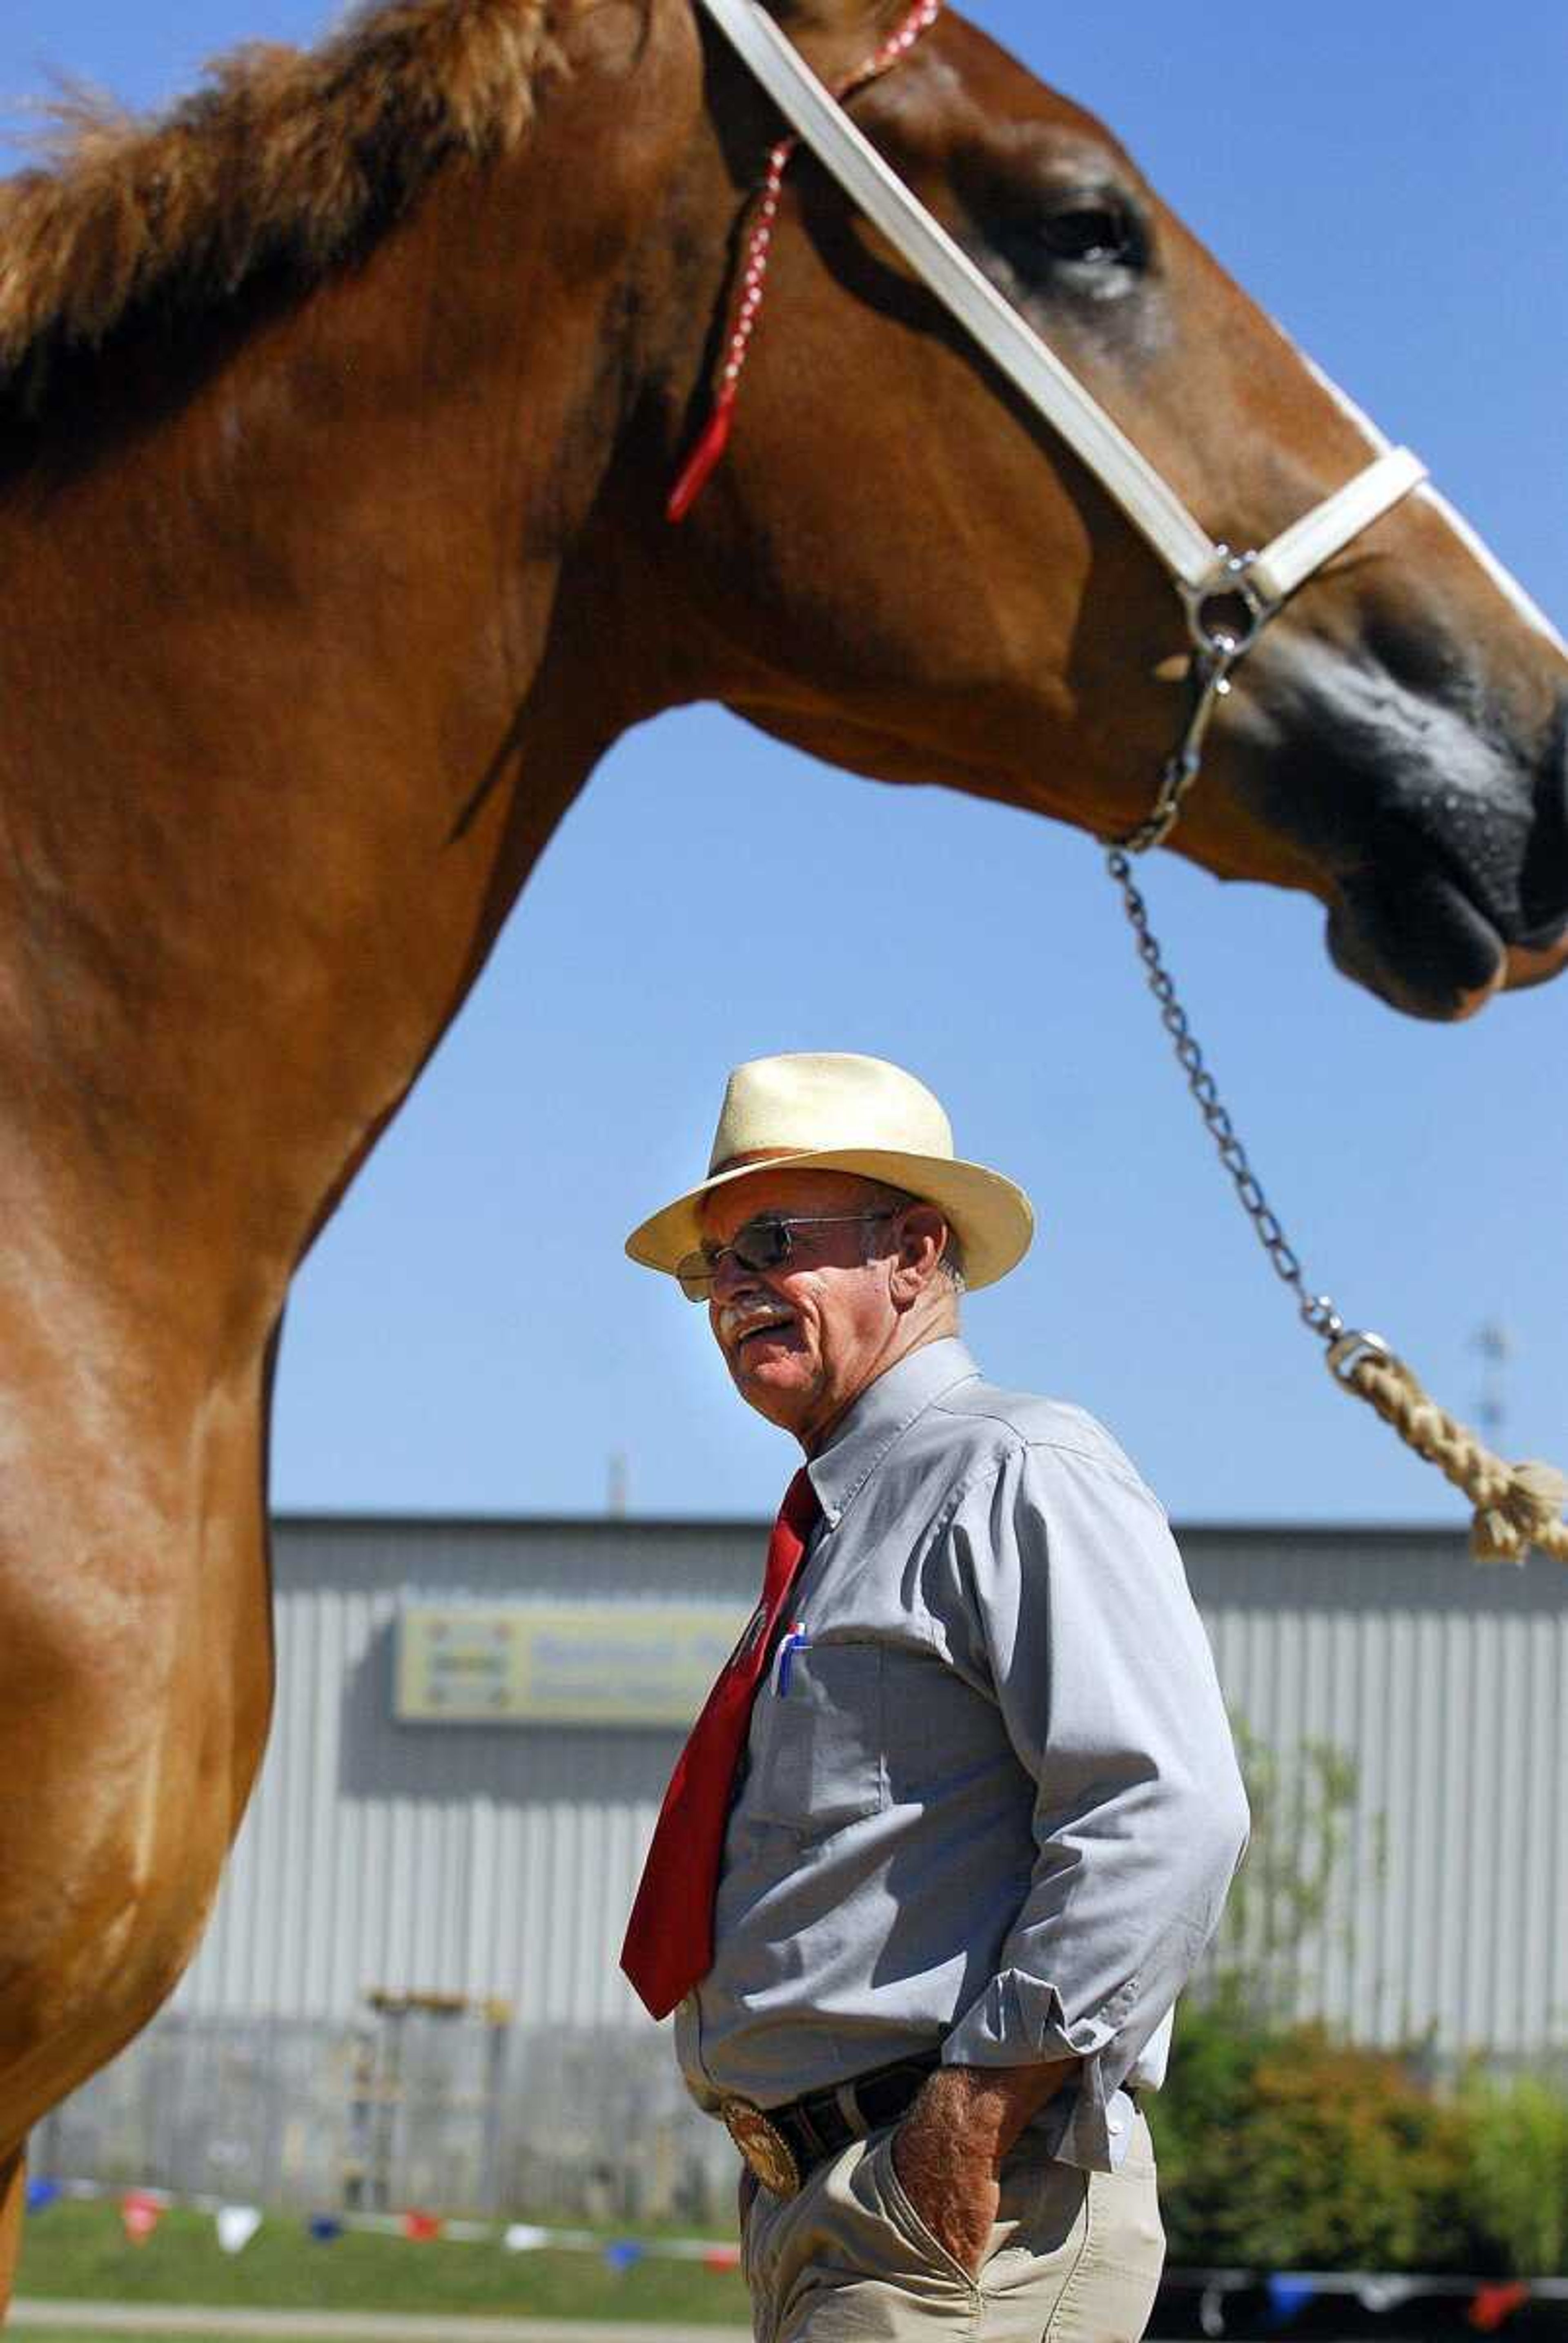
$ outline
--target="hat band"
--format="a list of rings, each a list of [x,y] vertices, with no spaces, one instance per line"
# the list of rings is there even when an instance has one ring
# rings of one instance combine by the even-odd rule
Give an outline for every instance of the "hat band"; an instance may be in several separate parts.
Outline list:
[[[748,1151],[728,1157],[721,1161],[710,1164],[708,1175],[709,1182],[727,1175],[731,1172],[756,1165],[793,1159],[800,1154],[819,1151],[808,1148],[789,1148],[786,1147]]]

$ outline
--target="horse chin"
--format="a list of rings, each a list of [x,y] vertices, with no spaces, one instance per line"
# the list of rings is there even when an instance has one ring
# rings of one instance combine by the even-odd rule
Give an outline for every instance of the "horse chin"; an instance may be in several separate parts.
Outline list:
[[[1540,945],[1513,945],[1506,951],[1506,972],[1503,990],[1526,990],[1548,981],[1568,968],[1568,926],[1554,940]]]
[[[1331,957],[1341,971],[1402,1012],[1431,1021],[1456,1022],[1473,1015],[1513,980],[1510,954],[1495,927],[1452,880],[1435,870],[1389,876],[1359,872],[1343,880],[1327,918],[1327,940]]]

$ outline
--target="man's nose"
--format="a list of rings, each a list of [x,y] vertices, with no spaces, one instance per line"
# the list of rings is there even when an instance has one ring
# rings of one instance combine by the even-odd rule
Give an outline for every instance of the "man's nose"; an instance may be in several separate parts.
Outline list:
[[[712,1292],[714,1300],[720,1302],[731,1301],[749,1290],[759,1290],[759,1272],[742,1264],[733,1251],[727,1248],[719,1253],[712,1272]]]

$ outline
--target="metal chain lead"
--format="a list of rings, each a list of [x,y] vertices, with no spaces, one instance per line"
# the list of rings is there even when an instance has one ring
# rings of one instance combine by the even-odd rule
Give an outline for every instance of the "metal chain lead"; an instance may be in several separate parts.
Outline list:
[[[1568,1564],[1568,1476],[1542,1463],[1508,1464],[1431,1397],[1416,1376],[1381,1337],[1362,1329],[1348,1329],[1331,1297],[1308,1292],[1302,1266],[1261,1188],[1193,1034],[1132,877],[1132,840],[1108,846],[1108,870],[1120,890],[1147,979],[1203,1121],[1275,1274],[1293,1292],[1304,1325],[1326,1345],[1325,1363],[1335,1381],[1371,1406],[1418,1455],[1437,1466],[1473,1503],[1471,1552],[1476,1562],[1523,1564],[1533,1546]]]
[[[1204,1061],[1151,928],[1143,899],[1133,882],[1131,855],[1125,847],[1114,846],[1107,853],[1108,870],[1119,888],[1148,980],[1191,1093],[1242,1206],[1276,1274],[1296,1295],[1300,1314],[1309,1330],[1328,1344],[1338,1346],[1346,1335],[1345,1322],[1330,1296],[1309,1292],[1302,1268],[1266,1197]],[[1357,1337],[1360,1345],[1376,1344],[1376,1337]]]
[[[1220,705],[1231,693],[1231,672],[1251,649],[1280,607],[1261,598],[1251,580],[1255,553],[1232,554],[1227,546],[1218,546],[1218,569],[1194,586],[1178,585],[1194,651],[1188,677],[1189,712],[1182,737],[1161,769],[1154,803],[1148,817],[1127,836],[1111,842],[1136,857],[1164,842],[1180,819],[1187,795],[1200,776],[1208,729]]]
[[[1235,554],[1221,543],[1215,569],[1194,584],[1179,586],[1193,653],[1188,668],[1188,713],[1181,739],[1161,769],[1155,802],[1148,818],[1127,835],[1103,840],[1111,878],[1117,883],[1150,986],[1196,1104],[1271,1268],[1296,1298],[1300,1314],[1308,1330],[1326,1344],[1326,1365],[1336,1381],[1365,1396],[1355,1378],[1362,1363],[1373,1360],[1398,1364],[1383,1338],[1362,1329],[1348,1329],[1332,1297],[1309,1292],[1300,1261],[1270,1204],[1209,1071],[1131,875],[1134,859],[1166,841],[1201,771],[1207,733],[1218,708],[1232,689],[1231,675],[1282,605],[1261,592],[1253,575],[1259,557],[1251,551]]]

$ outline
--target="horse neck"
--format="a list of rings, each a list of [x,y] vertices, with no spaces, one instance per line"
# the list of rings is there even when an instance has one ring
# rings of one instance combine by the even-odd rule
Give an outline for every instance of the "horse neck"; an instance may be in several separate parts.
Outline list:
[[[9,848],[0,860],[0,1045],[10,1062],[0,1149],[14,1205],[63,1252],[84,1221],[114,1236],[126,1301],[206,1311],[218,1289],[252,1344],[276,1311],[292,1265],[463,999],[532,860],[603,746],[638,709],[618,707],[611,676],[581,673],[592,639],[559,613],[559,585],[616,435],[612,233],[598,266],[557,267],[537,186],[545,152],[487,180],[479,234],[475,187],[452,173],[363,266],[252,327],[170,414],[138,413],[93,456],[30,473],[0,497],[0,789]]]

